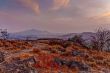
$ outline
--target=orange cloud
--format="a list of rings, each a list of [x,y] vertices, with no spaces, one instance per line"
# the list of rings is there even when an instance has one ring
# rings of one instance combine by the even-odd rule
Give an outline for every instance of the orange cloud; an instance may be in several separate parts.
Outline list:
[[[70,0],[54,0],[54,4],[52,10],[58,10],[58,9],[67,7],[69,4]]]
[[[102,13],[94,17],[96,19],[103,19],[108,20],[106,19],[110,18],[110,12],[105,12],[103,13]]]
[[[23,3],[24,6],[25,4],[25,6],[30,8],[37,14],[41,13],[40,12],[40,8],[39,3],[32,0],[21,0],[19,1]]]
[[[97,15],[90,18],[91,21],[94,21],[101,24],[109,24],[110,22],[110,12],[103,12],[105,13],[101,13]]]
[[[110,12],[107,12],[102,14],[101,13],[101,17],[110,17]]]

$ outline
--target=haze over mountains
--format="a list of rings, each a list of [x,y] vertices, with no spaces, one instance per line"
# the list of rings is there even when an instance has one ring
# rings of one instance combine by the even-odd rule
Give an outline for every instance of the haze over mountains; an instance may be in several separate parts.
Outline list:
[[[29,29],[31,30],[27,30],[19,32],[14,33],[10,33],[10,37],[12,38],[21,39],[25,39],[27,37],[35,39],[40,38],[47,38],[54,37],[56,34],[45,31],[42,31],[34,29]]]
[[[32,39],[46,38],[54,38],[67,39],[72,37],[76,35],[80,35],[78,34],[83,35],[81,36],[85,39],[89,39],[90,37],[91,36],[95,34],[91,32],[75,33],[69,33],[65,34],[61,33],[52,33],[47,31],[43,31],[34,29],[29,29],[31,30],[20,31],[22,32],[11,33],[9,34],[9,38],[18,39],[26,39],[26,37],[28,37]]]

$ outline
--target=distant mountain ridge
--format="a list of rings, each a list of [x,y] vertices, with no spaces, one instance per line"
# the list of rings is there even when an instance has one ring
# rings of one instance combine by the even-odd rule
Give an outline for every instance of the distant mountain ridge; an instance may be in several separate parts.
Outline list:
[[[81,33],[71,33],[63,35],[60,36],[60,38],[66,39],[74,37],[76,35],[81,35],[83,37],[81,38],[87,39],[91,39],[91,36],[94,36],[96,34],[92,32],[83,32]]]
[[[34,39],[45,38],[54,38],[67,39],[72,37],[76,35],[83,35],[81,36],[85,39],[89,38],[88,39],[93,35],[95,34],[91,32],[75,33],[71,33],[65,34],[60,33],[62,34],[57,33],[53,33],[46,31],[42,31],[34,29],[29,29],[31,30],[27,30],[19,32],[14,33],[10,33],[9,37],[11,38],[18,39],[26,39],[26,37],[29,37]]]
[[[27,30],[19,32],[14,33],[10,33],[9,37],[12,38],[21,39],[25,39],[26,37],[35,38],[35,39],[40,38],[53,38],[57,37],[58,34],[57,33],[53,33],[46,31],[42,31],[34,29],[29,29],[31,30]]]

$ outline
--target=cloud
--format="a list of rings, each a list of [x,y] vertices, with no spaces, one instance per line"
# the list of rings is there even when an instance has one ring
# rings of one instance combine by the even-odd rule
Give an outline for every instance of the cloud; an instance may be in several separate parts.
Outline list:
[[[102,17],[110,17],[110,12],[106,12],[100,15]]]
[[[110,9],[110,1],[108,0],[16,0],[16,1],[20,1],[22,2],[18,3],[20,2],[11,2],[12,4],[9,3],[9,5],[7,4],[3,4],[7,6],[8,7],[3,10],[7,9],[6,10],[6,12],[4,12],[0,13],[0,25],[1,23],[4,27],[5,25],[13,30],[19,31],[17,30],[21,29],[19,30],[30,28],[38,28],[50,31],[57,32],[75,32],[90,31],[94,30],[97,27],[103,24],[108,24],[110,24],[110,12],[109,7]],[[26,12],[31,10],[30,9],[37,14],[41,13],[42,10],[42,12],[43,13],[36,17],[35,15],[30,12]],[[50,12],[48,11],[50,8]],[[2,7],[1,5],[0,9]],[[106,26],[104,25],[103,25],[104,27]],[[109,29],[110,27],[110,25],[109,25]],[[13,0],[10,1],[15,1]],[[7,11],[9,10],[10,12]],[[12,9],[12,13],[11,11]],[[14,26],[14,30],[13,28]],[[19,7],[21,8],[18,8]],[[51,10],[52,9],[54,10]]]
[[[110,12],[106,12],[102,13],[92,18],[92,21],[97,22],[99,24],[103,25],[108,24],[110,24]],[[109,26],[110,26],[110,25],[109,25]]]
[[[61,8],[64,8],[68,6],[70,2],[70,0],[54,0],[53,3],[52,11],[53,10],[57,10]]]
[[[33,0],[18,0],[23,3],[23,5],[30,8],[37,14],[41,13],[40,12],[40,7],[38,2]]]

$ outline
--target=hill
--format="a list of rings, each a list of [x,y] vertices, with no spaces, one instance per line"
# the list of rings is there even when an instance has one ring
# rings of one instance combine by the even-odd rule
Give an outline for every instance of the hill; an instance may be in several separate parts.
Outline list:
[[[0,40],[0,73],[17,73],[32,73],[30,72],[37,73],[52,73],[50,72],[57,73],[61,72],[66,73],[109,73],[110,71],[110,53],[108,52],[99,51],[90,49],[83,47],[80,45],[71,42],[58,39],[56,39],[50,40],[46,39],[44,40],[29,41],[17,40],[10,40],[12,41],[6,40]]]

